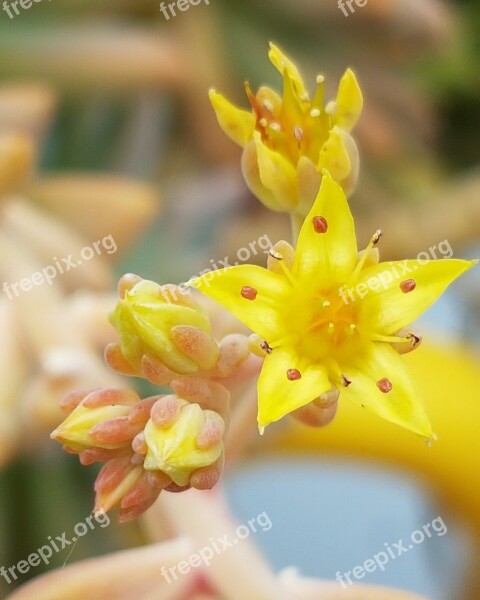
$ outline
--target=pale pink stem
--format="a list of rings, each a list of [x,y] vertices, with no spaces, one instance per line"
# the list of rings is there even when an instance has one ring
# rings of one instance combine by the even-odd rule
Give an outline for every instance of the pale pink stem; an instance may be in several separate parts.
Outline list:
[[[190,490],[181,494],[162,493],[152,512],[160,509],[167,517],[179,535],[188,535],[192,538],[196,553],[206,546],[214,548],[214,555],[209,565],[204,567],[205,572],[224,600],[282,600],[288,597],[281,588],[273,573],[260,552],[256,548],[252,539],[238,539],[235,531],[237,526],[229,513],[218,486],[209,492]],[[233,545],[222,551],[222,544],[218,539],[223,539],[226,534]],[[220,552],[216,551],[212,541],[217,543]]]

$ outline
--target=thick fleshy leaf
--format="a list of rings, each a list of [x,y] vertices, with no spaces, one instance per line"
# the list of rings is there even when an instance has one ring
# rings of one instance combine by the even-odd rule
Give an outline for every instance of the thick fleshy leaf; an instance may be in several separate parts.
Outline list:
[[[297,355],[293,348],[286,346],[281,346],[273,350],[265,359],[258,382],[258,424],[261,429],[280,419],[287,414],[307,404],[331,388],[331,384],[328,378],[327,369],[321,365],[314,365]],[[292,380],[287,377],[287,371],[297,370],[300,377]]]
[[[209,89],[209,97],[216,114],[219,123],[223,130],[234,142],[243,147],[252,137],[255,127],[255,116],[250,112],[239,108],[231,103],[214,89]]]
[[[281,336],[284,327],[280,318],[281,311],[286,299],[291,292],[291,288],[285,277],[258,266],[252,265],[238,265],[206,274],[192,281],[192,285],[208,296],[220,303],[245,324],[268,341]]]
[[[389,344],[379,342],[372,343],[366,356],[351,365],[341,365],[343,372],[351,383],[346,387],[340,385],[340,399],[345,398],[373,412],[384,419],[401,426],[429,439],[435,437],[421,401],[413,386],[405,364],[402,359]]]
[[[301,99],[306,90],[303,80],[295,64],[274,44],[270,42],[270,49],[268,55],[270,60],[277,70],[278,70],[283,76],[286,70],[293,83],[297,98]]]
[[[262,141],[259,133],[255,132],[254,137],[257,153],[260,179],[262,183],[272,194],[278,204],[278,210],[292,210],[298,203],[296,169],[283,155],[267,147]]]
[[[380,263],[362,271],[352,294],[356,302],[361,302],[361,318],[368,328],[373,332],[386,335],[390,335],[411,323],[439,298],[448,285],[477,262],[456,259],[420,260],[416,259],[400,261]]]
[[[324,283],[326,287],[346,280],[353,270],[357,260],[357,246],[353,219],[344,193],[339,184],[334,181],[328,172],[324,170],[320,190],[314,203],[301,228],[296,251],[293,273],[303,280],[311,280],[317,284]],[[320,225],[324,221],[325,231],[319,233]]]
[[[340,81],[337,95],[335,103],[336,107],[333,119],[334,124],[343,129],[349,131],[354,127],[363,109],[363,98],[361,90],[354,73],[351,69],[347,69]]]

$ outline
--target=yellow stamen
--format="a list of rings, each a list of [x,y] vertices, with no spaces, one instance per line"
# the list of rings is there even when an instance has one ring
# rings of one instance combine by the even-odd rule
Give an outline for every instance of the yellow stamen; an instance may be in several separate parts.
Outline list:
[[[371,335],[371,340],[376,342],[395,343],[407,343],[407,342],[411,343],[411,337],[386,336],[379,334],[375,333]]]
[[[355,282],[363,268],[372,248],[377,245],[379,241],[382,236],[381,230],[377,230],[373,235],[370,240],[367,246],[361,256],[360,260],[359,260],[351,277],[351,281]]]

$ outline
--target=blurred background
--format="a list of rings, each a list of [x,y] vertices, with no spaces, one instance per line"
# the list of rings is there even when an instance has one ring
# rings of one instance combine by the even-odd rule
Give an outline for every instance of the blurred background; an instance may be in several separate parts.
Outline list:
[[[274,40],[300,67],[307,83],[324,73],[331,98],[346,66],[353,67],[365,95],[365,110],[354,133],[362,158],[359,186],[351,199],[361,247],[379,226],[384,232],[381,249],[383,259],[412,257],[447,239],[456,259],[480,255],[480,103],[479,50],[480,4],[477,0],[371,0],[346,18],[334,0],[209,0],[166,20],[155,0],[43,0],[28,8],[0,12],[0,284],[15,282],[110,235],[118,248],[113,252],[104,251],[52,282],[8,298],[4,287],[0,295],[1,348],[0,362],[0,567],[18,563],[51,537],[69,530],[91,512],[95,467],[83,468],[47,436],[61,418],[56,403],[71,388],[116,385],[120,380],[102,364],[102,348],[113,336],[105,317],[112,304],[116,277],[127,270],[161,282],[181,282],[266,233],[273,242],[290,234],[286,216],[269,212],[249,194],[239,172],[240,151],[219,129],[206,92],[211,85],[245,108],[243,80],[280,89],[280,78],[267,59],[268,40]],[[337,571],[345,572],[442,514],[449,535],[432,538],[381,572],[370,574],[368,582],[396,586],[423,593],[436,600],[480,598],[477,557],[480,537],[479,386],[480,281],[478,267],[461,279],[418,324],[432,341],[411,360],[440,440],[429,455],[422,442],[362,414],[349,426],[341,408],[337,426],[312,432],[287,421],[276,427],[224,476],[228,499],[240,522],[266,510],[274,523],[270,533],[255,537],[277,570],[293,565],[304,574],[333,580]],[[94,530],[69,549],[54,556],[48,569],[146,541],[141,525],[116,526]],[[9,585],[0,577],[0,597],[43,570],[39,566]]]

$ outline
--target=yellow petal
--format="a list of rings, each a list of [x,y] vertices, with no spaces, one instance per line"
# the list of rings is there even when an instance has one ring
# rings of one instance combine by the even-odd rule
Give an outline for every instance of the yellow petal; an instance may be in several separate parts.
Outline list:
[[[270,60],[277,70],[284,76],[285,70],[293,82],[294,87],[298,98],[302,98],[306,91],[306,89],[302,78],[295,64],[274,44],[270,42],[270,49],[268,55]]]
[[[279,419],[296,409],[307,404],[325,392],[331,387],[325,366],[319,365],[312,365],[301,359],[292,348],[285,346],[276,348],[265,359],[258,382],[258,424],[260,429]],[[295,368],[301,376],[299,379],[290,380],[287,376],[287,372]]]
[[[254,137],[257,153],[260,179],[263,185],[271,192],[278,204],[277,210],[290,210],[298,204],[296,169],[285,157],[267,147],[262,141],[259,133],[255,132]]]
[[[359,285],[364,284],[362,291],[363,298],[359,299],[354,295],[357,302],[361,302],[361,310],[360,317],[370,330],[385,335],[392,334],[415,320],[430,306],[434,303],[447,287],[459,276],[478,262],[455,259],[439,259],[437,260],[408,260],[377,264],[362,271],[355,289],[359,290]],[[411,280],[415,283],[415,288],[408,292],[402,291],[403,283]]]
[[[232,104],[214,89],[209,89],[209,98],[216,113],[217,119],[224,132],[236,143],[243,147],[251,138],[254,132],[256,119],[254,115],[250,112],[239,108]]]
[[[270,190],[265,187],[260,178],[258,155],[256,147],[256,143],[253,139],[246,144],[242,155],[242,159],[241,163],[242,173],[248,187],[254,196],[258,198],[267,208],[278,211],[283,209],[278,200]]]
[[[280,118],[284,128],[288,131],[292,131],[295,126],[299,126],[303,123],[304,117],[304,112],[301,101],[297,94],[295,83],[288,70],[285,70],[284,75],[284,82],[283,99]]]
[[[344,130],[349,131],[354,127],[363,109],[363,98],[361,90],[354,73],[351,69],[347,69],[340,81],[337,95],[335,103],[336,107],[333,118],[333,123]]]
[[[352,169],[350,158],[342,132],[338,127],[334,127],[331,131],[327,140],[320,151],[318,166],[319,170],[327,169],[336,181],[341,182],[349,176]]]
[[[256,333],[260,334],[267,340],[278,337],[283,328],[279,315],[287,295],[291,289],[284,276],[272,272],[259,266],[249,265],[238,265],[206,274],[193,281],[192,285],[208,296],[217,301]],[[243,296],[250,295],[244,291],[251,291],[250,297],[256,295],[254,299],[249,299]]]
[[[256,103],[265,110],[267,110],[275,119],[279,118],[282,105],[282,97],[274,90],[267,86],[261,86],[258,90],[255,96]]]
[[[343,190],[332,178],[328,172],[324,171],[320,190],[314,203],[301,228],[296,251],[293,273],[304,280],[311,280],[318,287],[320,283],[325,283],[325,287],[343,281],[353,270],[357,260],[357,247],[353,219]],[[321,217],[325,220],[327,227],[325,233],[318,233],[314,225],[316,217]]]
[[[404,362],[390,345],[383,343],[373,343],[366,357],[353,366],[347,365],[341,365],[345,375],[351,383],[347,387],[340,386],[340,399],[345,398],[373,412],[384,419],[401,426],[429,439],[435,437],[421,401],[413,386]]]

